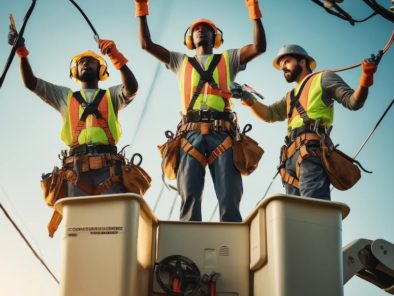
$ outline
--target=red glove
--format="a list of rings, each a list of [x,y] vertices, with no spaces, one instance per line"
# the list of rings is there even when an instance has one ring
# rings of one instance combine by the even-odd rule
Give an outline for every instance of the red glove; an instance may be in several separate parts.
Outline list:
[[[24,46],[20,47],[16,50],[16,54],[17,54],[19,58],[24,58],[28,56],[29,54],[29,52],[27,48],[25,47],[27,46],[22,45]]]
[[[113,40],[99,40],[99,47],[101,51],[102,54],[107,54],[111,61],[115,67],[118,70],[124,66],[128,61],[118,50]]]
[[[258,0],[245,0],[245,2],[248,8],[249,12],[249,18],[253,20],[263,17],[262,16],[259,6]]]
[[[139,17],[140,16],[145,16],[149,14],[148,4],[148,0],[135,0],[135,6],[136,4],[135,12],[135,16]]]

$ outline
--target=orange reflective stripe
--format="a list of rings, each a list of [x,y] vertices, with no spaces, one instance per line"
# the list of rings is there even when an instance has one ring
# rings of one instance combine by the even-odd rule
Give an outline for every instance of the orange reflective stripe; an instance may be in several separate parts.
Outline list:
[[[193,93],[194,93],[196,86],[193,88],[193,92],[191,92],[192,84],[191,80],[193,67],[189,62],[187,62],[184,74],[184,92],[185,108],[187,109],[190,103],[191,98]]]
[[[222,55],[220,60],[217,66],[217,68],[219,72],[219,82],[218,84],[220,89],[224,90],[228,90],[229,88],[227,82],[227,64],[226,66],[224,55]],[[230,106],[228,99],[229,98],[224,98],[225,106],[225,110],[229,110],[231,109]]]
[[[308,109],[308,104],[309,92],[311,85],[316,76],[314,76],[308,80],[299,98],[299,102],[304,109],[306,113]],[[288,118],[288,123],[290,123],[295,117],[300,115],[295,106],[292,111],[292,114],[290,118]],[[287,102],[287,113],[289,113],[290,109],[290,104],[291,100],[290,95],[290,91],[287,95],[286,104]],[[297,95],[297,93],[294,94]]]

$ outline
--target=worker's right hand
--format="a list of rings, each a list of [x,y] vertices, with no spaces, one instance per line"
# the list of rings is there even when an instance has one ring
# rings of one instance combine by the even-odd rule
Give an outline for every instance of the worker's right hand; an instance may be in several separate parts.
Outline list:
[[[140,16],[145,16],[149,14],[148,4],[148,0],[135,0],[135,16],[139,17]]]
[[[16,54],[21,58],[26,57],[28,56],[29,52],[25,46],[25,41],[23,37],[19,39],[17,46]],[[10,30],[8,34],[8,42],[12,47],[17,42],[19,35],[17,31],[10,26]]]
[[[362,74],[360,80],[360,85],[364,87],[369,87],[373,85],[373,76],[376,71],[377,71],[377,67],[383,55],[383,51],[381,50],[380,50],[377,55],[372,54],[370,58],[366,59],[362,62]]]
[[[262,17],[262,14],[260,10],[258,0],[245,0],[245,2],[249,11],[249,18],[253,20],[258,19]]]
[[[243,90],[241,85],[237,84],[239,83],[232,82],[230,85],[230,89],[232,93],[232,97],[237,99],[241,99],[241,103],[242,105],[251,106],[256,102],[256,99],[253,94],[247,91]]]

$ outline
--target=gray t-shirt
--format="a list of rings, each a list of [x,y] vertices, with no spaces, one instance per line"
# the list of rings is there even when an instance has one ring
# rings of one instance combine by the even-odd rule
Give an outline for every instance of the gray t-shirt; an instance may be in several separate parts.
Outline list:
[[[246,69],[246,64],[242,65],[240,63],[240,49],[230,49],[226,51],[228,51],[229,57],[230,79],[232,81],[234,81],[237,73]],[[177,76],[179,84],[182,78],[181,75],[181,68],[183,60],[186,55],[182,53],[176,52],[170,52],[170,63],[165,66],[169,69],[174,72]],[[205,71],[205,63],[207,59],[208,59],[210,55],[198,55],[195,57]]]
[[[67,113],[67,97],[70,90],[69,88],[62,86],[56,85],[41,79],[37,79],[37,84],[34,93],[39,96],[42,100],[51,106],[56,110],[60,112],[64,120]],[[115,113],[124,108],[134,99],[135,95],[128,97],[124,94],[124,85],[115,85],[117,86],[110,87],[109,90],[114,108]],[[85,89],[81,91],[83,91],[89,104],[93,100],[93,96],[97,89]]]
[[[351,110],[355,110],[359,109],[364,105],[365,101],[360,102],[359,105],[355,106],[353,96],[354,91],[340,76],[333,72],[327,71],[322,73],[322,78],[321,82],[322,90],[322,100],[327,106],[331,106],[336,101],[341,104],[346,108]],[[268,122],[282,121],[287,119],[286,101],[287,93],[281,100],[274,103],[268,106]]]

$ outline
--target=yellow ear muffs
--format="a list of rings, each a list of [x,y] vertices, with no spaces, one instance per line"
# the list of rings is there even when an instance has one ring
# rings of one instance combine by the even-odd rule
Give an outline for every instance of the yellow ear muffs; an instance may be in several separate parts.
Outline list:
[[[224,40],[223,37],[223,33],[218,27],[215,33],[214,48],[219,48],[222,44]]]
[[[107,70],[107,64],[101,64],[100,62],[99,75],[99,80],[101,81],[105,81],[109,76],[109,74]]]
[[[192,36],[190,31],[190,27],[188,27],[185,32],[184,37],[184,45],[190,50],[194,49],[193,41],[192,40]]]

